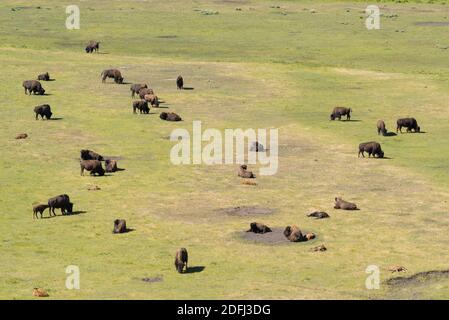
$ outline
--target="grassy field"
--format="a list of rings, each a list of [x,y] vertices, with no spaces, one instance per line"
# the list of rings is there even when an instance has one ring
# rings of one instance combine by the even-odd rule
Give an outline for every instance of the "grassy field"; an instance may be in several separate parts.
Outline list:
[[[53,299],[449,299],[449,277],[431,275],[387,285],[390,278],[449,268],[448,259],[449,231],[449,125],[449,4],[376,2],[381,10],[381,29],[369,31],[365,28],[364,2],[254,1],[28,1],[3,0],[0,4],[0,63],[2,74],[0,89],[0,209],[0,299],[30,299],[33,287],[44,287]],[[193,120],[201,120],[204,128],[279,128],[279,169],[277,175],[257,177],[258,186],[244,186],[237,176],[238,165],[171,165],[169,154],[174,143],[166,139],[174,128],[191,129]],[[133,115],[129,85],[101,84],[100,71],[118,67],[128,83],[148,82],[169,109],[152,109],[150,115]],[[279,229],[294,224],[319,236],[311,242],[291,244],[263,244],[244,240],[241,233],[255,220]],[[119,166],[127,170],[102,177],[79,176],[79,150],[87,148],[118,159]],[[62,193],[68,193],[80,214],[33,221],[31,205]],[[425,133],[377,137],[376,120],[385,119],[388,129],[395,131],[396,118],[414,116]],[[48,71],[55,81],[43,82],[48,96],[24,96],[21,82]],[[372,140],[380,141],[388,159],[357,159],[358,143]],[[189,249],[189,264],[201,273],[176,274],[172,259],[179,246]],[[220,210],[238,206],[255,206],[273,209],[274,213],[261,216],[230,216]],[[78,3],[81,11],[81,30],[65,29],[65,6]],[[365,289],[366,266],[379,265],[382,285],[378,291]],[[353,108],[353,121],[329,122],[329,113],[336,104]],[[81,290],[66,290],[66,266],[80,266]],[[48,102],[57,121],[34,121],[33,107]],[[332,209],[336,195],[357,203],[361,211],[348,212]],[[124,218],[134,231],[117,236],[111,233],[115,218]],[[170,110],[179,113],[185,121],[178,123],[160,121],[158,112]],[[87,40],[101,40],[100,54],[87,55],[83,50]],[[313,210],[327,211],[332,218],[316,221],[305,216]],[[176,91],[175,78],[181,73],[191,90]],[[393,274],[387,269],[395,263],[407,267],[407,273]],[[329,250],[315,253],[310,249],[323,243]],[[16,134],[26,132],[29,139],[14,140]],[[144,282],[141,278],[160,278],[158,282]],[[87,191],[96,184],[101,190]]]

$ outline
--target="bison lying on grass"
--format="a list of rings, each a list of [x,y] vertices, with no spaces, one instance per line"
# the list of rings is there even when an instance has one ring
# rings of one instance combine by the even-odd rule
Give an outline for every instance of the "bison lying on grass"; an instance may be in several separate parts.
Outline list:
[[[80,156],[82,160],[97,160],[102,161],[104,160],[103,156],[102,156],[95,152],[87,149],[84,149],[80,151]]]
[[[114,227],[113,232],[114,234],[123,233],[127,232],[128,230],[126,226],[126,221],[123,219],[116,219],[114,222]]]
[[[170,112],[162,112],[160,115],[160,119],[168,121],[182,121],[182,118],[178,115],[176,113]]]
[[[50,119],[52,115],[51,109],[50,105],[46,104],[43,105],[37,106],[34,109],[35,115],[35,119],[38,120],[38,116],[41,116],[42,121],[43,120],[45,115],[46,119]]]
[[[42,95],[45,93],[45,89],[42,86],[40,82],[36,80],[27,80],[23,82],[22,86],[24,87],[25,93],[25,94],[29,93],[30,96],[32,92],[34,94]]]
[[[46,72],[46,73],[38,75],[38,79],[37,80],[45,81],[49,81],[50,80],[50,76],[48,72]]]
[[[334,120],[337,118],[341,121],[341,117],[345,115],[346,116],[346,120],[350,120],[351,119],[351,115],[352,109],[351,108],[339,107],[335,107],[332,112],[329,119]]]
[[[255,178],[255,175],[251,172],[253,171],[247,171],[247,165],[241,165],[239,168],[238,175],[239,177],[246,178]]]
[[[174,262],[176,270],[180,273],[182,273],[185,265],[185,269],[187,272],[188,266],[188,253],[186,249],[184,248],[180,248],[176,253],[175,258],[175,262]]]
[[[307,233],[306,235],[303,235],[301,231],[297,226],[293,225],[294,226],[287,226],[284,231],[284,235],[289,241],[294,242],[301,242],[310,240],[316,238],[315,234],[311,233]]]
[[[272,230],[267,226],[261,223],[253,222],[251,223],[250,224],[250,229],[245,232],[248,232],[259,233],[263,234],[268,232],[272,232]]]
[[[118,171],[117,162],[118,161],[114,160],[106,159],[105,162],[106,172],[108,172],[109,173]]]
[[[339,197],[336,197],[335,199],[335,203],[334,207],[335,209],[350,210],[358,210],[357,205],[354,203],[348,202]]]
[[[403,118],[397,120],[397,133],[399,130],[402,134],[402,129],[403,127],[407,128],[407,132],[411,132],[412,130],[415,132],[420,132],[420,128],[415,118]]]
[[[21,133],[23,134],[19,134],[14,138],[17,139],[25,139],[29,136],[25,133]]]
[[[55,217],[56,215],[54,211],[57,208],[61,209],[61,213],[64,215],[67,213],[71,214],[73,211],[73,203],[70,202],[70,199],[68,195],[64,194],[49,199],[48,201],[48,205],[50,212],[50,217],[52,212]]]
[[[373,142],[360,143],[359,148],[358,157],[360,157],[360,153],[364,158],[364,152],[367,152],[369,155],[370,158],[372,154],[374,158],[376,156],[379,158],[383,158],[384,156],[384,152],[383,152],[379,143],[375,142],[371,141]]]
[[[85,175],[84,174],[84,170],[90,171],[90,175],[94,175],[97,174],[100,176],[104,176],[105,172],[100,161],[98,160],[81,160],[80,163],[81,172],[81,176]]]
[[[331,217],[325,212],[317,211],[316,211],[308,214],[306,215],[309,217],[313,217],[317,219],[322,219]]]
[[[113,78],[115,83],[120,84],[122,84],[124,79],[122,76],[120,71],[116,69],[106,69],[108,70],[104,70],[101,74],[102,78],[102,82],[105,82],[106,78]]]

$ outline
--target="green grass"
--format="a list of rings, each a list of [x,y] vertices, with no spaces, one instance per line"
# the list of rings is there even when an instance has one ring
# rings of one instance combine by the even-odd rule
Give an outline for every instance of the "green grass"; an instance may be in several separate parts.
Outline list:
[[[10,9],[25,6],[22,1],[4,0],[0,5],[0,63],[3,80],[0,85],[0,148],[0,194],[1,220],[0,299],[30,299],[33,287],[44,287],[53,299],[345,299],[423,298],[448,299],[449,293],[448,278],[391,288],[382,283],[380,290],[365,290],[366,267],[371,264],[380,266],[382,282],[394,276],[387,270],[391,264],[405,265],[409,275],[423,271],[447,269],[449,177],[448,121],[449,81],[447,26],[429,27],[414,25],[419,21],[449,22],[449,6],[440,4],[405,4],[379,3],[381,12],[398,18],[381,18],[381,30],[369,31],[364,28],[364,2],[244,1],[240,2],[192,1],[162,3],[127,1],[81,1],[81,30],[65,30],[65,6],[71,2],[41,0],[28,8]],[[173,143],[164,138],[175,128],[191,129],[193,120],[201,120],[204,128],[279,128],[279,174],[257,178],[258,186],[243,186],[236,176],[237,165],[207,166],[172,166],[168,155]],[[155,108],[149,116],[132,115],[129,85],[101,84],[100,71],[112,67],[120,68],[127,82],[148,82],[170,109],[184,117],[181,123],[160,122]],[[276,228],[296,223],[302,229],[315,231],[319,237],[311,242],[276,246],[245,242],[238,234],[256,219]],[[120,156],[119,165],[127,170],[104,177],[80,177],[77,158],[82,147],[110,156]],[[33,221],[30,205],[61,193],[68,193],[81,214]],[[381,117],[393,132],[397,117],[415,116],[425,133],[378,138],[375,125]],[[217,209],[249,204],[277,209],[274,214],[261,217],[232,217],[217,213]],[[42,83],[50,96],[24,96],[21,82],[47,70],[56,81]],[[378,139],[390,160],[357,159],[357,143]],[[206,266],[202,272],[180,275],[175,272],[172,259],[178,247],[188,248],[191,266]],[[81,269],[81,291],[65,289],[65,268],[73,263]],[[354,122],[329,122],[329,113],[336,104],[352,107]],[[363,209],[355,213],[333,210],[333,198],[338,195],[355,202]],[[34,121],[33,106],[49,103],[58,121]],[[110,233],[115,218],[124,218],[134,231],[120,236]],[[85,55],[83,47],[89,39],[101,40],[101,54]],[[332,218],[320,221],[308,219],[304,214],[317,209],[327,211]],[[174,79],[181,73],[192,91],[177,92]],[[325,253],[314,253],[309,250],[322,242],[329,248]],[[162,276],[163,282],[145,283],[140,278]],[[16,141],[15,134],[27,132],[29,139]],[[218,15],[204,15],[194,9],[218,11]],[[86,190],[96,184],[101,191]]]

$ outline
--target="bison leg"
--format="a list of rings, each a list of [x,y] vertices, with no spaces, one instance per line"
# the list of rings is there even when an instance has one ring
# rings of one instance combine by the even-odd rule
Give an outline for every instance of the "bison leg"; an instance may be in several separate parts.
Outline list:
[[[85,167],[81,166],[81,170],[80,175],[83,176],[84,174],[84,168]]]
[[[347,120],[350,120],[351,118],[350,113],[348,113],[347,116]]]

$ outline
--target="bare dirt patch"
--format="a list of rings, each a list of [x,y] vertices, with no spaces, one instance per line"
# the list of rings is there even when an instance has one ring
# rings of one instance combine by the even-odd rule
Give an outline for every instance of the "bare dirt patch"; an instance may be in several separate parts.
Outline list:
[[[411,286],[424,285],[428,283],[440,281],[449,278],[449,270],[434,270],[430,271],[427,271],[414,274],[408,277],[397,277],[386,280],[386,284],[392,287],[393,289]]]
[[[276,209],[264,207],[252,206],[238,206],[236,207],[222,208],[214,210],[218,213],[223,214],[225,214],[231,216],[242,216],[263,215],[268,215],[272,214],[276,212]]]

